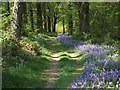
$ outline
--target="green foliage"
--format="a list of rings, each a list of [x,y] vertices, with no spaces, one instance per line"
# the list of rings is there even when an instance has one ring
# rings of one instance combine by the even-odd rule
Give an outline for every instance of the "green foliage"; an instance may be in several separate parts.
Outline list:
[[[8,3],[7,2],[3,2],[1,8],[0,6],[0,11],[2,11],[0,17],[2,17],[1,21],[0,19],[1,23],[0,28],[4,30],[9,30],[10,28],[10,24],[11,16],[10,12],[11,12],[10,8],[8,12]]]
[[[117,15],[118,11],[118,3],[90,3],[90,12],[91,10],[90,17],[90,31],[91,31],[90,33],[92,37],[90,38],[94,40],[93,41],[97,43],[101,43],[106,42],[106,44],[109,44],[106,41],[110,42],[109,43],[110,44],[113,43],[108,41],[110,41],[114,38],[114,40],[117,40],[119,36],[118,36],[117,32],[118,34],[118,13]],[[103,17],[100,17],[101,16]]]
[[[60,44],[60,46],[55,49],[60,48],[61,48],[61,51],[58,50],[59,57],[60,59],[58,65],[59,70],[58,71],[59,76],[55,84],[55,88],[63,88],[67,89],[70,85],[70,84],[74,78],[78,77],[80,71],[78,72],[76,72],[76,69],[81,69],[82,71],[83,66],[83,62],[84,64],[85,60],[83,60],[80,58],[82,54],[82,53],[75,50],[75,52],[72,47],[69,47],[69,50],[66,45],[62,44]],[[74,58],[71,58],[73,57],[68,54],[73,54],[74,56],[74,57],[78,58],[78,60],[74,60]],[[62,52],[65,51],[67,52]]]
[[[105,45],[111,45],[115,47],[114,52],[106,51],[110,53],[109,57],[112,53],[115,53],[115,57],[118,62],[120,59],[119,55],[120,51],[118,51],[120,44],[119,46],[120,41],[119,40],[120,36],[118,35],[119,31],[119,23],[118,19],[119,11],[119,3],[105,3],[107,2],[101,3],[100,2],[94,3],[89,3],[89,29],[87,32],[80,30],[79,29],[80,24],[79,17],[80,16],[78,10],[79,12],[80,7],[78,2],[71,2],[66,3],[62,2],[49,2],[43,3],[47,6],[45,8],[42,5],[42,10],[41,14],[43,15],[41,21],[43,25],[43,29],[44,27],[45,21],[46,19],[47,26],[48,24],[48,15],[51,19],[51,24],[53,24],[54,20],[53,21],[54,16],[57,17],[57,30],[56,28],[57,33],[50,32],[46,33],[49,30],[43,31],[47,34],[45,35],[37,32],[37,15],[36,2],[32,3],[25,2],[26,4],[24,13],[22,13],[22,18],[23,18],[21,26],[21,37],[19,41],[15,42],[12,38],[13,34],[12,35],[11,26],[12,14],[13,3],[3,2],[2,3],[2,7],[0,7],[2,20],[0,20],[0,31],[2,34],[0,37],[2,40],[2,53],[3,57],[1,59],[0,57],[0,61],[2,61],[3,71],[3,87],[22,88],[20,87],[27,88],[38,88],[43,87],[46,81],[41,79],[41,73],[44,69],[49,68],[49,61],[51,58],[51,47],[53,46],[56,50],[60,56],[60,59],[58,67],[59,67],[59,78],[56,82],[55,87],[60,88],[67,88],[72,81],[76,76],[70,73],[75,71],[76,65],[78,63],[81,65],[80,68],[83,68],[83,62],[84,64],[86,57],[87,59],[87,55],[83,55],[80,52],[74,51],[73,52],[73,47],[70,47],[65,44],[61,43],[52,36],[56,37],[59,33],[63,33],[63,27],[64,26],[65,26],[65,34],[69,33],[68,27],[69,29],[68,21],[69,21],[68,17],[70,12],[72,14],[73,30],[72,29],[73,34],[72,37],[76,39],[83,40],[87,43],[93,44],[91,43],[93,43]],[[77,53],[76,52],[81,54],[82,55],[78,55],[79,59],[80,59],[78,62],[70,58],[72,57],[68,55],[65,52],[66,50],[68,54],[72,51],[75,55]],[[30,10],[32,7],[33,13],[33,18],[30,15]],[[34,19],[33,20],[34,24],[33,23],[34,29],[35,30],[32,30],[32,26],[31,19]],[[45,20],[44,18],[44,12],[43,8],[46,12],[46,15],[45,13],[46,18]],[[33,6],[30,8],[30,4]],[[63,19],[65,24],[63,25]],[[42,1],[40,3],[43,5]],[[70,4],[71,3],[71,6],[69,6]]]
[[[62,57],[61,58],[59,62],[58,69],[59,67],[59,79],[56,81],[55,88],[67,88],[71,81],[73,80],[74,76],[75,75],[70,74],[75,71],[76,62],[72,60],[69,59],[68,56],[64,57],[66,56]]]
[[[42,41],[41,40],[41,39],[37,41],[36,38],[28,37],[22,37],[20,43],[20,48],[16,47],[16,45],[12,44],[11,44],[12,46],[5,45],[7,46],[6,48],[7,50],[11,49],[10,50],[12,53],[8,52],[6,52],[3,56],[2,65],[3,63],[3,88],[7,87],[18,88],[22,88],[20,87],[27,88],[29,87],[34,88],[38,88],[43,87],[44,83],[45,85],[46,80],[42,80],[41,72],[45,69],[49,68],[49,60],[51,59],[50,54],[51,56],[51,52],[47,49],[48,45],[45,39],[42,36],[41,34]],[[11,50],[12,47],[17,50],[15,52],[14,55],[13,55],[13,51],[11,51]],[[39,43],[45,41],[41,44]],[[37,54],[40,53],[39,55]],[[44,45],[45,44],[47,45]]]
[[[42,85],[44,85],[46,81],[42,80],[41,81],[40,74],[41,76],[41,71],[49,67],[49,64],[47,59],[39,58],[37,58],[33,57],[34,60],[29,61],[28,63],[24,64],[23,63],[19,64],[20,65],[16,67],[10,66],[12,67],[7,68],[4,70],[3,71],[3,88],[7,87],[7,88],[11,87],[9,88],[22,88],[20,87],[25,88],[31,88],[29,87],[34,88],[39,88],[44,86]],[[8,59],[11,60],[11,58]],[[17,58],[16,60],[18,60]],[[14,58],[15,60],[15,57]]]

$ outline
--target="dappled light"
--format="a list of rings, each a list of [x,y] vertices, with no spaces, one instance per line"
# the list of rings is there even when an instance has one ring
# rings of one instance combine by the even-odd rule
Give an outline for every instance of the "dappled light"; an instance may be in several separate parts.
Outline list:
[[[2,5],[0,8],[1,12],[2,20],[0,20],[0,32],[2,32],[1,36],[2,44],[2,49],[1,51],[2,55],[0,58],[0,65],[2,62],[2,76],[0,80],[2,80],[2,86],[3,90],[6,89],[25,89],[42,90],[46,89],[48,90],[52,89],[57,90],[71,90],[75,89],[79,90],[84,89],[82,90],[93,89],[102,89],[106,90],[109,89],[113,89],[118,90],[120,87],[120,38],[119,31],[120,27],[119,22],[119,18],[120,14],[118,10],[119,6],[120,6],[118,2],[111,3],[105,2],[106,3],[96,2],[97,3],[91,2],[20,2],[20,0],[15,0],[7,2],[2,1]]]

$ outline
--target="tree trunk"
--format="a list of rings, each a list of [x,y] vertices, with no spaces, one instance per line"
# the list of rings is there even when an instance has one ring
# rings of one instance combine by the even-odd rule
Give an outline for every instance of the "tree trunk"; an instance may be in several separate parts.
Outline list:
[[[57,17],[54,16],[53,21],[53,31],[55,34],[56,30],[56,29]]]
[[[82,31],[81,30],[81,18],[82,20],[81,15],[81,4],[83,3],[79,2],[78,3],[78,9],[79,21],[79,32],[81,36]]]
[[[68,15],[68,29],[69,35],[72,35],[73,31],[73,27],[72,14],[70,12]]]
[[[43,30],[42,20],[42,16],[41,3],[39,2],[37,2],[37,24],[38,32],[42,32]]]
[[[23,2],[22,8],[23,7],[24,8],[23,11],[24,12],[23,15],[24,21],[26,24],[27,20],[27,7],[26,9],[27,5],[26,2]]]
[[[68,7],[69,8],[68,15],[68,34],[71,35],[72,35],[73,31],[73,23],[71,10],[71,2]]]
[[[23,8],[23,23],[22,21],[23,25],[23,29],[22,32],[21,32],[23,36],[25,36],[29,33],[26,31],[26,24],[28,24],[28,19],[27,15],[28,17],[27,8],[27,3],[25,2],[24,1],[22,6]]]
[[[51,19],[48,15],[48,32],[51,32]]]
[[[46,5],[47,4],[43,3],[43,8],[44,6],[43,11],[44,23],[44,32],[47,32],[47,23],[46,10]]]
[[[80,9],[80,29],[82,34],[84,31],[84,22],[85,24],[84,19],[84,15],[85,17],[84,10],[84,4],[82,2]]]
[[[85,2],[85,32],[88,32],[89,30],[89,2]]]
[[[30,13],[31,25],[32,30],[34,33],[34,25],[33,14],[32,3],[30,3]]]
[[[22,22],[21,24],[22,20],[22,16],[23,10],[22,6],[23,2],[16,2],[15,0],[13,9],[12,22],[12,26],[11,24],[12,28],[12,31],[13,37],[12,37],[15,42],[16,40],[16,42],[20,39],[21,35]]]
[[[79,27],[80,33],[87,32],[89,29],[89,3],[87,2],[83,3],[79,3],[80,8],[79,9],[79,23],[80,23]]]
[[[48,18],[48,32],[52,32],[51,31],[52,19],[49,15]],[[50,8],[48,6],[48,11],[50,14]]]
[[[54,19],[55,18],[51,17],[51,30],[53,33],[54,23]]]
[[[63,34],[65,34],[65,24],[64,26],[65,20],[63,18]]]

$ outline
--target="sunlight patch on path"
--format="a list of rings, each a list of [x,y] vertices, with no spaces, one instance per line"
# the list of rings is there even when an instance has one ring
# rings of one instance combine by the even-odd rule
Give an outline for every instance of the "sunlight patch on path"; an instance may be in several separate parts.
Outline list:
[[[43,77],[43,79],[47,81],[44,87],[45,88],[53,88],[57,87],[55,86],[57,82],[60,84],[62,83],[59,81],[63,80],[61,78],[61,76],[59,76],[61,72],[60,69],[62,68],[58,68],[59,63],[58,65],[59,62],[60,64],[59,60],[63,60],[61,59],[64,58],[62,59],[67,58],[70,60],[73,60],[73,62],[76,62],[75,71],[72,71],[70,74],[72,79],[74,75],[76,79],[77,75],[78,77],[79,75],[82,70],[81,66],[80,68],[81,65],[79,63],[80,58],[80,54],[73,49],[69,48],[70,47],[65,47],[61,44],[58,42],[57,41],[55,37],[51,37],[48,39],[47,40],[50,45],[50,47],[52,51],[52,53],[50,61],[50,67],[42,73]],[[70,86],[69,83],[66,88]],[[69,81],[70,80],[66,81],[69,82]],[[77,62],[78,60],[78,64]],[[65,76],[64,74],[63,76]],[[64,81],[63,82],[64,84]]]
[[[58,57],[57,53],[53,53],[52,56],[50,69],[44,71],[43,74],[43,75],[47,75],[48,80],[46,86],[43,88],[54,88],[54,84],[55,82],[58,78],[57,79],[58,75],[58,72],[57,65],[59,58],[58,59],[59,55]]]
[[[66,52],[62,53],[64,52],[58,54],[60,55],[56,56],[58,57],[62,55],[69,56],[71,59],[75,60],[79,60],[80,57],[79,53],[71,52],[73,53]]]
[[[52,58],[54,60],[59,61],[59,59],[60,59],[58,54],[57,53],[53,53]]]

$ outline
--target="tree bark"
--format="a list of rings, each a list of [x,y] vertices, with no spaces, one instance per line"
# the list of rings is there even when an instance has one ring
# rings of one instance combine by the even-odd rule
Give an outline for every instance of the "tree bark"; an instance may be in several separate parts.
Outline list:
[[[25,2],[23,2],[22,8],[23,6],[23,11],[24,13],[23,14],[24,22],[27,22],[27,10],[26,6],[27,8],[27,3]]]
[[[30,3],[30,13],[31,25],[32,30],[34,33],[34,25],[33,14],[32,3]]]
[[[41,32],[42,34],[43,29],[42,20],[42,16],[41,3],[39,2],[37,2],[37,24],[38,32]]]
[[[44,23],[44,32],[47,32],[47,22],[46,9],[46,5],[47,4],[43,3],[43,11]]]
[[[51,17],[51,30],[53,33],[54,23],[54,17]]]
[[[23,19],[23,28],[22,32],[21,32],[23,36],[25,36],[29,33],[27,32],[26,31],[26,24],[28,23],[28,19],[27,15],[28,17],[27,8],[27,3],[25,2],[24,1],[22,6],[23,8],[23,17],[22,15]]]
[[[78,9],[79,21],[79,32],[81,35],[82,30],[81,32],[81,4],[83,3],[79,2],[78,3]]]
[[[89,3],[88,2],[82,3],[80,1],[79,6],[80,7],[78,11],[79,11],[79,29],[80,33],[87,32],[89,29]]]
[[[56,28],[57,18],[58,17],[54,16],[53,27],[53,32],[55,33],[56,32]]]
[[[23,2],[19,2],[15,1],[14,4],[13,10],[12,21],[12,26],[11,24],[12,28],[12,31],[13,37],[12,37],[15,42],[16,40],[16,42],[20,39],[21,35],[22,22],[21,24],[22,20],[23,8],[22,9]]]
[[[85,32],[88,32],[89,30],[89,2],[85,2]]]
[[[51,32],[51,19],[48,15],[48,32]]]
[[[52,20],[52,19],[49,15],[48,18],[48,32],[51,32],[51,28],[52,22],[51,24]],[[48,10],[49,14],[50,12],[50,8],[48,7],[49,12]]]
[[[68,14],[68,31],[69,33],[67,34],[72,35],[73,31],[73,20],[71,10],[71,2],[68,6],[69,9]]]
[[[63,34],[65,34],[65,24],[64,26],[65,20],[63,18]]]
[[[82,2],[80,9],[80,29],[83,34],[84,31],[84,4]]]

